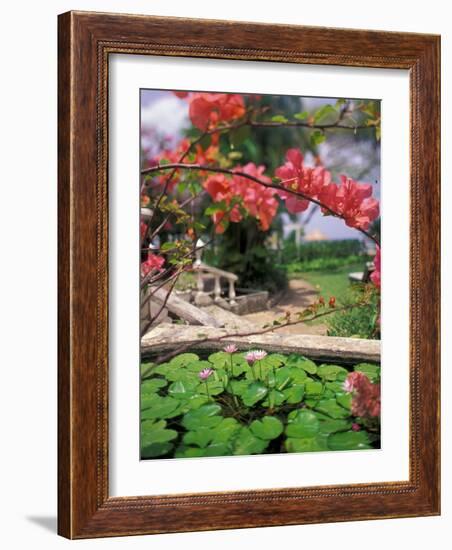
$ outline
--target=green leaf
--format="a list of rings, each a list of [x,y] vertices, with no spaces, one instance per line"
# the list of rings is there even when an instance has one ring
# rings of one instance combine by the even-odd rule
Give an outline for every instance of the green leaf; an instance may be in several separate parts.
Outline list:
[[[175,454],[175,458],[195,458],[204,456],[204,451],[202,448],[181,446],[176,450]]]
[[[199,356],[193,353],[183,353],[171,359],[170,363],[168,364],[171,366],[185,366],[195,361],[199,361]]]
[[[323,386],[321,382],[317,381],[314,381],[310,380],[305,383],[305,392],[306,396],[312,397],[313,396],[317,396],[321,395],[323,390]]]
[[[199,360],[188,363],[185,368],[189,371],[194,373],[197,375],[201,371],[206,368],[212,368],[212,364],[208,361]]]
[[[289,369],[290,375],[295,384],[300,384],[304,383],[307,379],[307,373],[304,369],[296,367],[290,367]]]
[[[302,356],[295,354],[291,354],[286,361],[286,365],[289,367],[295,367],[300,368],[310,374],[316,374],[317,370],[316,364],[312,361]]]
[[[233,444],[233,455],[243,455],[258,454],[265,450],[268,445],[268,441],[259,438],[253,435],[249,428],[245,427],[242,427],[237,436]]]
[[[311,133],[310,139],[312,146],[316,146],[320,144],[325,141],[326,137],[324,133],[320,130],[316,130]]]
[[[224,386],[223,382],[214,380],[211,376],[207,381],[207,387],[205,382],[200,383],[197,389],[197,392],[202,395],[208,395],[213,396],[221,394],[224,390]]]
[[[299,410],[296,415],[288,420],[285,432],[288,437],[301,438],[310,438],[316,436],[319,430],[319,420],[313,412],[305,410]]]
[[[309,113],[306,111],[302,111],[304,112],[300,112],[293,115],[295,119],[299,120],[303,120],[307,118]]]
[[[342,431],[350,430],[352,424],[351,421],[344,420],[340,419],[333,419],[328,419],[320,421],[319,432],[321,434],[328,434],[337,432]]]
[[[232,380],[230,383],[231,392],[235,395],[242,396],[246,391],[250,383],[248,380]]]
[[[326,118],[333,113],[336,117],[337,112],[335,108],[331,105],[327,104],[318,109],[314,115],[314,122],[317,123]]]
[[[203,427],[201,427],[194,431],[190,431],[184,434],[183,438],[183,442],[188,445],[195,445],[199,447],[204,447],[208,445],[211,441],[213,437],[212,429]]]
[[[216,427],[212,429],[213,434],[212,443],[225,443],[229,442],[238,431],[241,427],[238,421],[231,417],[229,418],[224,418]]]
[[[141,458],[144,459],[153,458],[164,455],[168,454],[173,448],[173,444],[169,442],[163,442],[161,443],[156,443],[141,447]]]
[[[161,378],[151,378],[153,379],[148,379],[142,382],[141,385],[141,394],[150,394],[156,392],[167,385],[167,381],[165,379]]]
[[[336,393],[336,399],[337,403],[349,411],[350,411],[352,402],[352,394],[348,392],[344,392],[340,393]]]
[[[295,404],[301,402],[303,399],[305,391],[305,387],[301,384],[302,385],[294,385],[282,391],[285,396],[287,404]]]
[[[151,362],[149,363],[142,363],[140,366],[140,370],[141,378],[144,379],[153,374],[153,370],[155,366],[155,364]]]
[[[361,363],[357,365],[356,365],[354,369],[356,371],[362,372],[363,373],[368,377],[371,382],[376,382],[379,380],[380,376],[380,367],[376,365],[367,363]]]
[[[168,390],[168,394],[177,399],[185,399],[193,396],[197,387],[200,383],[196,380],[188,381],[189,380],[184,381],[180,380],[173,383],[169,386]]]
[[[350,413],[337,403],[335,399],[323,399],[325,400],[320,400],[317,404],[315,408],[316,410],[325,414],[335,419],[341,419],[350,416]]]
[[[262,402],[264,406],[273,408],[280,405],[285,401],[286,397],[284,393],[275,389],[273,389],[269,391],[267,399]]]
[[[327,436],[320,434],[316,436],[308,438],[287,438],[285,442],[285,447],[287,452],[315,452],[324,451],[328,450],[327,440]]]
[[[241,396],[244,404],[247,406],[252,406],[262,399],[267,395],[268,391],[267,387],[261,382],[257,381],[258,382],[253,382],[249,384],[245,392]]]
[[[366,431],[362,430],[357,432],[353,431],[340,432],[332,434],[328,437],[328,447],[332,450],[348,450],[371,449],[370,440]]]
[[[209,457],[218,456],[226,456],[231,455],[231,449],[229,445],[223,442],[215,442],[217,443],[212,443],[205,448],[203,456]]]
[[[275,115],[271,117],[271,121],[275,122],[286,123],[288,122],[288,119],[283,115]]]
[[[177,431],[171,429],[161,428],[154,428],[156,429],[145,430],[142,436],[141,443],[142,447],[146,447],[155,443],[164,443],[175,439],[178,435]]]
[[[267,440],[271,440],[277,438],[283,431],[283,425],[281,421],[277,418],[273,416],[265,416],[260,420],[254,420],[250,425],[250,431],[256,436],[262,439]]]
[[[320,365],[317,370],[317,375],[325,380],[332,381],[341,380],[345,380],[348,373],[348,370],[342,367],[335,365]]]
[[[152,406],[141,412],[141,420],[150,419],[155,419],[159,418],[162,419],[171,417],[176,410],[179,406],[179,402],[171,397],[159,398],[159,400],[152,404]]]
[[[221,411],[221,406],[211,403],[202,406],[196,410],[192,410],[185,414],[181,423],[187,430],[197,430],[201,428],[207,428],[217,426],[223,418],[217,414]]]

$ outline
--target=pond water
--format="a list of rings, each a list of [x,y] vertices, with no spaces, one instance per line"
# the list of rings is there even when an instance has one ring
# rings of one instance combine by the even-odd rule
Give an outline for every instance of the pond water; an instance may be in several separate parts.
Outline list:
[[[357,450],[380,448],[380,364],[364,363],[343,364],[315,361],[296,353],[259,353],[247,357],[248,350],[231,352],[208,350],[197,350],[179,354],[164,363],[156,364],[156,357],[149,356],[141,360],[141,459],[185,458],[302,452]]]

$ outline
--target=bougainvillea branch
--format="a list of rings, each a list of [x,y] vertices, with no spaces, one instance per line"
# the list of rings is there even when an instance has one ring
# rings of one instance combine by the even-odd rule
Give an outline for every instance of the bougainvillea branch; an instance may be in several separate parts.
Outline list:
[[[290,186],[284,186],[293,182],[297,178],[292,178],[283,180],[279,183],[271,183],[246,172],[238,170],[198,164],[172,163],[170,164],[158,165],[143,169],[140,174],[145,175],[164,170],[176,170],[181,169],[218,173],[245,178],[267,188],[288,193],[303,200],[311,202],[321,207],[323,210],[336,217],[344,219],[344,216],[323,202],[316,198],[308,195],[298,190],[291,189]],[[357,230],[373,241],[378,245],[380,244],[378,239],[366,230],[356,226]]]

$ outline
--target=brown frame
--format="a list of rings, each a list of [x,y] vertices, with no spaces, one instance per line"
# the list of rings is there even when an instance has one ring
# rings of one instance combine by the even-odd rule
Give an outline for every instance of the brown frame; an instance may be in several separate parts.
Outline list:
[[[59,409],[58,532],[65,537],[76,538],[312,523],[400,517],[438,515],[440,510],[439,335],[440,125],[439,120],[440,36],[353,30],[81,12],[69,12],[59,16],[58,176],[59,192],[59,246],[58,391]],[[410,481],[367,484],[139,497],[108,497],[108,224],[107,123],[108,59],[110,53],[180,56],[405,69],[410,71],[411,135],[410,337]]]

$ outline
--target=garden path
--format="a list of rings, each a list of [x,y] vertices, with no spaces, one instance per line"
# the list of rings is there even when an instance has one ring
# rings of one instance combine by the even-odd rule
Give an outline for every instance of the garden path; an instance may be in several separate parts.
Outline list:
[[[302,279],[290,279],[287,291],[283,294],[280,300],[268,310],[241,316],[241,318],[246,320],[258,326],[262,326],[276,319],[281,317],[287,312],[295,314],[301,311],[315,302],[318,298],[318,291],[309,283]],[[301,324],[278,329],[278,334],[302,334],[327,335],[327,327],[323,324],[315,324],[309,325],[302,323]]]

